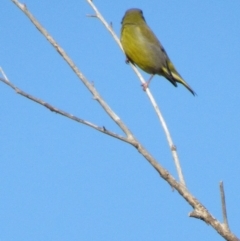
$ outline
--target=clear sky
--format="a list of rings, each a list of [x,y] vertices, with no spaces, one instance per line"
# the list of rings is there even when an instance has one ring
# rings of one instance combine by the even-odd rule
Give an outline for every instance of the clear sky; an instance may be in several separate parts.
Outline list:
[[[196,240],[222,240],[215,230],[201,221],[187,217],[192,208],[175,192],[171,188],[133,147],[52,112],[43,107],[20,96],[0,81],[0,241],[22,240],[26,241],[113,240]],[[121,1],[94,1],[106,20],[113,23],[114,29],[119,36],[121,26],[120,22],[126,10],[133,7],[141,8],[148,24],[159,38],[177,69],[198,95],[194,98],[182,85],[175,89],[165,78],[156,76],[153,80],[150,88],[158,103],[166,120],[177,148],[186,182],[189,189],[217,219],[222,220],[219,186],[219,181],[224,181],[228,215],[231,230],[240,238],[240,160],[240,79],[239,75],[240,51],[240,2],[236,0],[228,1],[177,1],[163,1],[125,0]],[[32,13],[66,51],[86,77],[93,83],[103,97],[156,159],[177,178],[175,169],[165,136],[145,93],[141,89],[139,81],[130,66],[126,65],[124,55],[98,19],[85,17],[94,12],[86,1],[33,1],[25,0],[24,2]],[[120,134],[121,131],[106,114],[58,54],[18,8],[9,0],[0,2],[0,65],[13,83],[23,90],[81,118],[92,122]],[[142,73],[146,79],[150,76]]]

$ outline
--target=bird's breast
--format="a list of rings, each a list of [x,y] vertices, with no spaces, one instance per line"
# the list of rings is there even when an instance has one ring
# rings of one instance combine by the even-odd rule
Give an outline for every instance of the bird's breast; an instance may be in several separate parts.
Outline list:
[[[161,49],[161,48],[157,39],[155,42],[151,40],[153,39],[147,35],[149,34],[143,31],[145,30],[140,27],[142,26],[131,25],[127,25],[129,26],[125,26],[122,32],[121,40],[124,50],[126,54],[130,59],[133,62],[146,72],[153,74],[160,72],[160,69],[163,63]]]

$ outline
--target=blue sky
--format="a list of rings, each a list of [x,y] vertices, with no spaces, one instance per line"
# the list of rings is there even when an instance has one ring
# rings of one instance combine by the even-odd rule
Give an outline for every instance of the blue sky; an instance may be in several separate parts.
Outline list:
[[[198,220],[187,217],[192,208],[159,177],[157,173],[135,149],[126,144],[52,112],[43,107],[20,96],[4,84],[0,82],[0,224],[1,228],[0,239],[5,241],[20,240],[139,240],[222,240],[215,230]],[[240,153],[240,113],[239,109],[240,99],[239,91],[240,35],[239,1],[142,1],[127,1],[94,1],[106,20],[113,23],[114,29],[119,36],[121,26],[120,22],[126,10],[133,7],[141,8],[148,24],[159,38],[177,69],[198,95],[194,98],[182,85],[175,88],[163,78],[156,76],[151,83],[150,88],[158,103],[168,125],[177,148],[186,182],[189,189],[217,219],[222,220],[219,187],[219,181],[224,181],[228,215],[231,230],[239,237],[240,169],[239,159]],[[176,177],[175,169],[165,136],[145,93],[141,89],[139,81],[130,66],[126,65],[124,55],[101,23],[96,19],[85,16],[94,13],[86,1],[31,1],[25,0],[25,4],[32,13],[66,51],[86,77],[92,81],[102,96],[156,159]],[[81,118],[118,133],[123,134],[102,109],[87,90],[57,53],[17,7],[10,0],[0,2],[0,19],[0,65],[13,83],[23,90]],[[143,72],[144,78],[150,77]]]

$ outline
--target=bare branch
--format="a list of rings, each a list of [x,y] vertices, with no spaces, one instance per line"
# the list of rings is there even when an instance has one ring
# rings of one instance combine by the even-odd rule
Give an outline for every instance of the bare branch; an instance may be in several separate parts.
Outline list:
[[[112,132],[108,130],[104,127],[100,127],[88,121],[86,121],[75,116],[71,114],[57,108],[46,102],[27,93],[23,91],[14,85],[8,80],[4,79],[0,77],[0,81],[1,81],[9,86],[16,91],[16,93],[21,95],[43,106],[47,108],[51,111],[66,117],[95,129],[96,130],[113,137],[123,141],[131,144],[128,139],[124,137]],[[1,68],[0,67],[0,72],[4,73]]]
[[[94,97],[100,104],[109,115],[118,125],[124,132],[127,135],[128,139],[133,141],[135,139],[132,133],[116,114],[113,111],[102,98],[94,87],[85,77],[76,66],[70,58],[65,52],[57,43],[53,38],[41,25],[28,10],[26,6],[20,3],[16,0],[12,0],[26,15],[30,20],[36,27],[46,38],[63,58],[93,95]],[[155,101],[148,88],[146,91],[155,108],[157,114],[159,118],[162,123],[165,133],[166,133],[169,144],[177,170],[180,181],[182,185],[186,185],[184,180],[176,150],[172,148],[174,145],[169,132],[167,128],[166,122],[165,122]],[[112,29],[112,26],[107,23],[90,0],[88,1],[94,9],[96,13],[96,17],[100,19],[104,24],[109,31],[122,49],[121,44],[117,36]],[[146,83],[145,82],[138,71],[136,67],[132,65],[135,72],[142,81],[142,83]]]
[[[228,230],[219,221],[215,219],[199,201],[188,191],[186,187],[179,183],[171,176],[169,172],[162,167],[147,151],[136,139],[121,120],[119,118],[102,99],[99,94],[93,86],[84,76],[77,68],[71,59],[67,55],[64,51],[30,13],[25,6],[21,4],[16,0],[12,0],[28,17],[32,22],[38,29],[47,39],[65,60],[93,95],[93,96],[110,116],[119,126],[123,130],[127,136],[128,143],[131,143],[148,161],[156,170],[163,179],[168,182],[170,186],[177,190],[180,195],[191,205],[196,213],[195,217],[200,219],[209,224],[221,235],[227,240],[238,241],[237,237],[232,233]],[[173,144],[170,147],[172,151],[176,150]],[[92,3],[90,0],[86,0],[90,3]],[[102,131],[106,131],[104,127]],[[8,81],[5,82],[7,85]],[[25,96],[28,98],[30,96]],[[111,29],[111,27],[108,28]]]
[[[20,3],[16,0],[12,0],[12,1],[19,9],[23,11],[30,20],[35,26],[45,37],[63,58],[79,78],[92,94],[94,98],[98,101],[101,106],[123,131],[127,136],[129,140],[133,140],[134,138],[132,133],[131,132],[112,109],[107,104],[100,95],[94,87],[86,78],[77,67],[71,59],[66,53],[58,44],[53,38],[41,25],[28,10],[26,6]]]
[[[220,187],[221,201],[222,207],[222,211],[223,219],[225,227],[229,230],[229,228],[227,216],[226,206],[225,197],[223,182],[222,180],[219,185]]]

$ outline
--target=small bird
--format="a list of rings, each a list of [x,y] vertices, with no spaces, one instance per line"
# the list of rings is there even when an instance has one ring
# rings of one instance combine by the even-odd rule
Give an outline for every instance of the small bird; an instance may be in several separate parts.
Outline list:
[[[143,15],[142,10],[134,8],[126,11],[121,23],[122,24],[121,33],[121,42],[122,46],[127,58],[127,62],[129,61],[133,64],[135,64],[143,70],[151,75],[147,83],[142,86],[145,91],[149,85],[151,80],[156,74],[164,76],[167,79],[177,88],[177,82],[183,84],[193,95],[197,95],[191,88],[183,79],[176,70],[163,47],[160,42],[152,31],[147,24]]]

